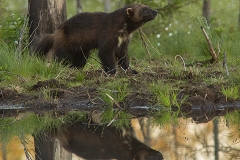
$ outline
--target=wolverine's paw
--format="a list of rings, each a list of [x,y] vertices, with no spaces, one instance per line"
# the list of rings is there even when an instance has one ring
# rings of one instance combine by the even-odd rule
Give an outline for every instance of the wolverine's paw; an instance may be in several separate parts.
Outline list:
[[[134,74],[138,74],[138,72],[137,71],[130,68],[129,67],[126,71],[125,69],[125,73],[127,73],[129,75]]]
[[[131,69],[131,67],[129,67],[126,69],[125,70],[122,66],[121,68],[125,73],[130,74],[137,74],[139,73],[135,70]]]
[[[139,73],[135,70],[132,70],[132,74],[137,74]]]
[[[110,69],[105,69],[105,71],[106,75],[111,76],[111,75],[115,75],[116,73],[116,69],[108,70]]]

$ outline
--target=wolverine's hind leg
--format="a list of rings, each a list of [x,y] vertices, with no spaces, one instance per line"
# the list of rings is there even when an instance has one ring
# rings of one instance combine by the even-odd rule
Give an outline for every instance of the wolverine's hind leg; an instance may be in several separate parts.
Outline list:
[[[75,51],[73,57],[72,61],[72,65],[73,67],[82,68],[86,65],[87,59],[89,58],[90,52],[90,51],[85,49],[81,49],[79,52],[79,49],[76,53]]]
[[[83,49],[77,49],[73,47],[69,48],[65,48],[65,47],[60,46],[56,49],[55,50],[55,55],[57,60],[63,62],[64,65],[69,65],[70,67],[83,68],[85,65],[89,56],[89,50]]]

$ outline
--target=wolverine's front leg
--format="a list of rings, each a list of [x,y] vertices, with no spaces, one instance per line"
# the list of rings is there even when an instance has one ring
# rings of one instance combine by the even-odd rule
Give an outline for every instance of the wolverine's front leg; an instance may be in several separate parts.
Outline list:
[[[106,46],[99,48],[99,50],[98,55],[102,63],[102,66],[104,70],[107,74],[115,74],[116,72],[116,57],[114,53],[114,48],[109,45],[110,46]]]
[[[125,71],[127,71],[129,69],[131,70],[133,74],[138,74],[138,72],[134,70],[131,69],[129,65],[128,54],[128,41],[127,41],[123,43],[122,43],[120,47],[117,49],[115,55],[116,53],[117,62],[118,60],[118,65]]]

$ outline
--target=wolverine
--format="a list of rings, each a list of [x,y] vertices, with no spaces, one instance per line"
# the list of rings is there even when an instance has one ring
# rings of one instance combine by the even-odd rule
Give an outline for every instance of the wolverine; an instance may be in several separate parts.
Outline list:
[[[91,13],[87,12],[76,15],[61,24],[53,34],[49,34],[45,35],[36,47],[35,50],[38,54],[43,55],[47,55],[49,51],[53,52],[53,56],[59,61],[61,61],[65,64],[69,65],[72,67],[83,68],[85,65],[90,55],[90,51],[94,49],[98,49],[98,56],[101,62],[102,67],[107,74],[115,74],[116,70],[117,64],[125,71],[129,69],[128,50],[129,43],[131,39],[132,34],[135,30],[139,28],[145,23],[152,20],[156,17],[158,12],[155,10],[153,10],[147,6],[142,4],[131,4],[110,13],[98,12]],[[130,70],[133,74],[137,74],[138,72],[134,70]]]

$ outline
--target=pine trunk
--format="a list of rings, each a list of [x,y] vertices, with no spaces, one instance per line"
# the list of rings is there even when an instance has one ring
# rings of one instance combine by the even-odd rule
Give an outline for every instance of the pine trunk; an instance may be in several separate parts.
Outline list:
[[[50,33],[53,33],[58,26],[64,21],[66,20],[66,5],[65,0],[28,0],[29,6],[29,44],[30,50],[34,47],[39,40],[42,35]]]

